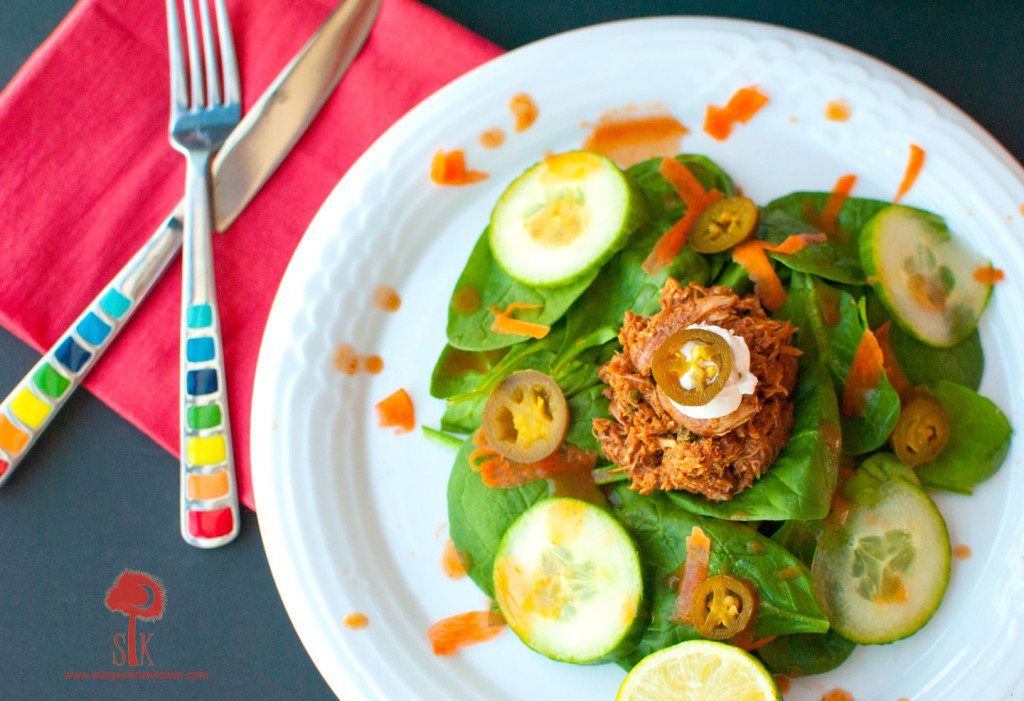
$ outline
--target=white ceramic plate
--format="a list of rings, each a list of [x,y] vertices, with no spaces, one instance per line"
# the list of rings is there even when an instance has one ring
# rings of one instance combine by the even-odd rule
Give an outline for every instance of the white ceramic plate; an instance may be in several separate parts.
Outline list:
[[[294,255],[270,315],[258,365],[252,424],[254,479],[261,529],[275,581],[300,638],[332,689],[345,699],[612,699],[623,674],[616,666],[574,667],[549,661],[524,647],[511,632],[449,658],[434,657],[424,634],[439,618],[484,607],[484,597],[468,579],[449,581],[438,564],[446,534],[445,488],[453,454],[413,433],[397,437],[375,426],[373,404],[401,386],[411,392],[421,424],[437,425],[443,404],[428,397],[429,372],[443,344],[447,303],[453,284],[503,187],[545,151],[577,148],[586,134],[579,123],[626,104],[663,103],[692,130],[682,148],[714,158],[759,203],[797,189],[827,190],[843,172],[858,173],[857,195],[891,199],[902,176],[911,141],[927,149],[927,164],[906,202],[946,215],[952,227],[1008,272],[981,324],[987,364],[982,392],[996,401],[1018,427],[1024,414],[1024,337],[1022,329],[1024,171],[988,134],[943,99],[896,70],[844,47],[794,31],[734,20],[670,18],[613,23],[559,35],[502,56],[447,86],[401,119],[351,168],[322,207]],[[946,599],[930,624],[910,639],[888,646],[862,647],[835,673],[795,681],[787,699],[817,699],[827,688],[844,687],[859,699],[1001,699],[1023,686],[1024,566],[1024,450],[1017,440],[1001,472],[969,497],[936,495],[955,544],[969,544],[973,557],[956,562]],[[766,109],[722,144],[700,131],[706,104],[723,104],[737,88],[756,82],[772,98]],[[427,178],[431,156],[437,148],[466,147],[469,164],[492,174],[487,182],[464,188],[437,188]],[[341,342],[383,356],[385,368],[380,376],[346,377],[332,368],[332,353]],[[513,133],[506,104],[519,90],[532,94],[541,109],[537,124],[522,134]],[[404,302],[396,314],[384,314],[371,303],[371,290],[381,282],[396,286]],[[488,152],[476,145],[477,134],[497,124],[511,134],[503,148]],[[849,123],[830,122],[822,115],[827,99],[845,97],[854,109]],[[371,622],[365,630],[348,630],[340,620],[353,610],[365,613]]]

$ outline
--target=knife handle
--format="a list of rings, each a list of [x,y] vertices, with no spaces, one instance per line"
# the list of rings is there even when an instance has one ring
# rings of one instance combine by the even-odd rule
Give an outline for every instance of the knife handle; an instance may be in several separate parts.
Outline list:
[[[0,487],[8,480],[39,437],[132,316],[144,298],[174,258],[181,245],[182,223],[177,209],[118,273],[0,404]]]
[[[180,524],[182,537],[190,545],[201,548],[215,548],[231,542],[239,534],[239,507],[228,405],[223,349],[212,256],[212,212],[209,184],[209,165],[206,157],[190,154],[187,171],[182,259],[182,304],[180,365]]]

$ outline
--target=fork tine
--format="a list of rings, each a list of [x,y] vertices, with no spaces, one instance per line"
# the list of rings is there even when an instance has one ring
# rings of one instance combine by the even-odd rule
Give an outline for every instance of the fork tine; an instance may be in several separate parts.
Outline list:
[[[215,4],[220,48],[220,59],[224,74],[225,88],[225,103],[230,104],[237,104],[241,102],[241,95],[239,74],[235,49],[228,14],[224,0],[215,0]]]
[[[170,68],[172,107],[172,115],[178,111],[188,109],[188,89],[186,84],[184,59],[182,49],[180,28],[175,0],[166,0],[166,8],[168,32],[168,45]]]
[[[214,50],[214,46],[211,21],[208,0],[199,0],[200,14],[200,24],[203,37],[203,41],[206,75],[207,101],[208,106],[215,106],[220,104],[221,98],[220,80],[217,55]]]
[[[203,71],[203,65],[201,59],[200,46],[197,31],[193,0],[184,0],[184,12],[189,58],[189,69],[191,89],[191,104],[194,109],[205,107],[205,97]]]

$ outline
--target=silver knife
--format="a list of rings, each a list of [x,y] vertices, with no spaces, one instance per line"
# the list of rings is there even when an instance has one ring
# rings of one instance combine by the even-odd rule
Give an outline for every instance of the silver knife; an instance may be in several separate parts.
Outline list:
[[[308,127],[360,51],[378,13],[381,0],[343,0],[254,105],[231,134],[213,162],[214,216],[216,230],[223,231],[234,221],[276,169]],[[37,439],[111,343],[176,256],[182,244],[182,202],[175,210],[5,399],[0,404],[0,487],[6,482]]]

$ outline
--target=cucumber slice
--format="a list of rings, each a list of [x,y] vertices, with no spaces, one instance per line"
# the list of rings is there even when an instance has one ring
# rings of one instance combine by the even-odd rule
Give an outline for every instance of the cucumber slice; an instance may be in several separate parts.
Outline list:
[[[917,484],[912,472],[890,454],[878,454],[864,463],[844,486],[836,508],[849,508],[845,519],[832,516],[825,522],[840,522],[826,527],[818,543],[811,569],[816,594],[828,612],[833,629],[848,640],[863,644],[887,643],[910,636],[925,625],[938,607],[948,584],[950,567],[950,545],[945,523],[932,501]]]
[[[893,318],[919,340],[935,347],[951,347],[967,337],[975,328],[991,292],[991,285],[975,280],[974,271],[990,264],[963,243],[953,238],[943,219],[934,214],[899,205],[892,205],[880,211],[865,224],[860,237],[860,255],[865,274]]]
[[[575,151],[551,156],[529,169],[508,187],[497,203],[491,217],[490,243],[495,260],[512,277],[526,284],[537,286],[557,286],[567,284],[606,262],[621,246],[640,223],[642,200],[621,170],[609,159],[592,152]]]
[[[567,498],[551,498],[539,502],[526,511],[509,528],[497,550],[493,573],[496,602],[509,626],[527,646],[552,659],[578,664],[591,664],[606,661],[634,644],[643,627],[643,580],[640,559],[632,539],[619,522],[605,510],[583,501]]]

